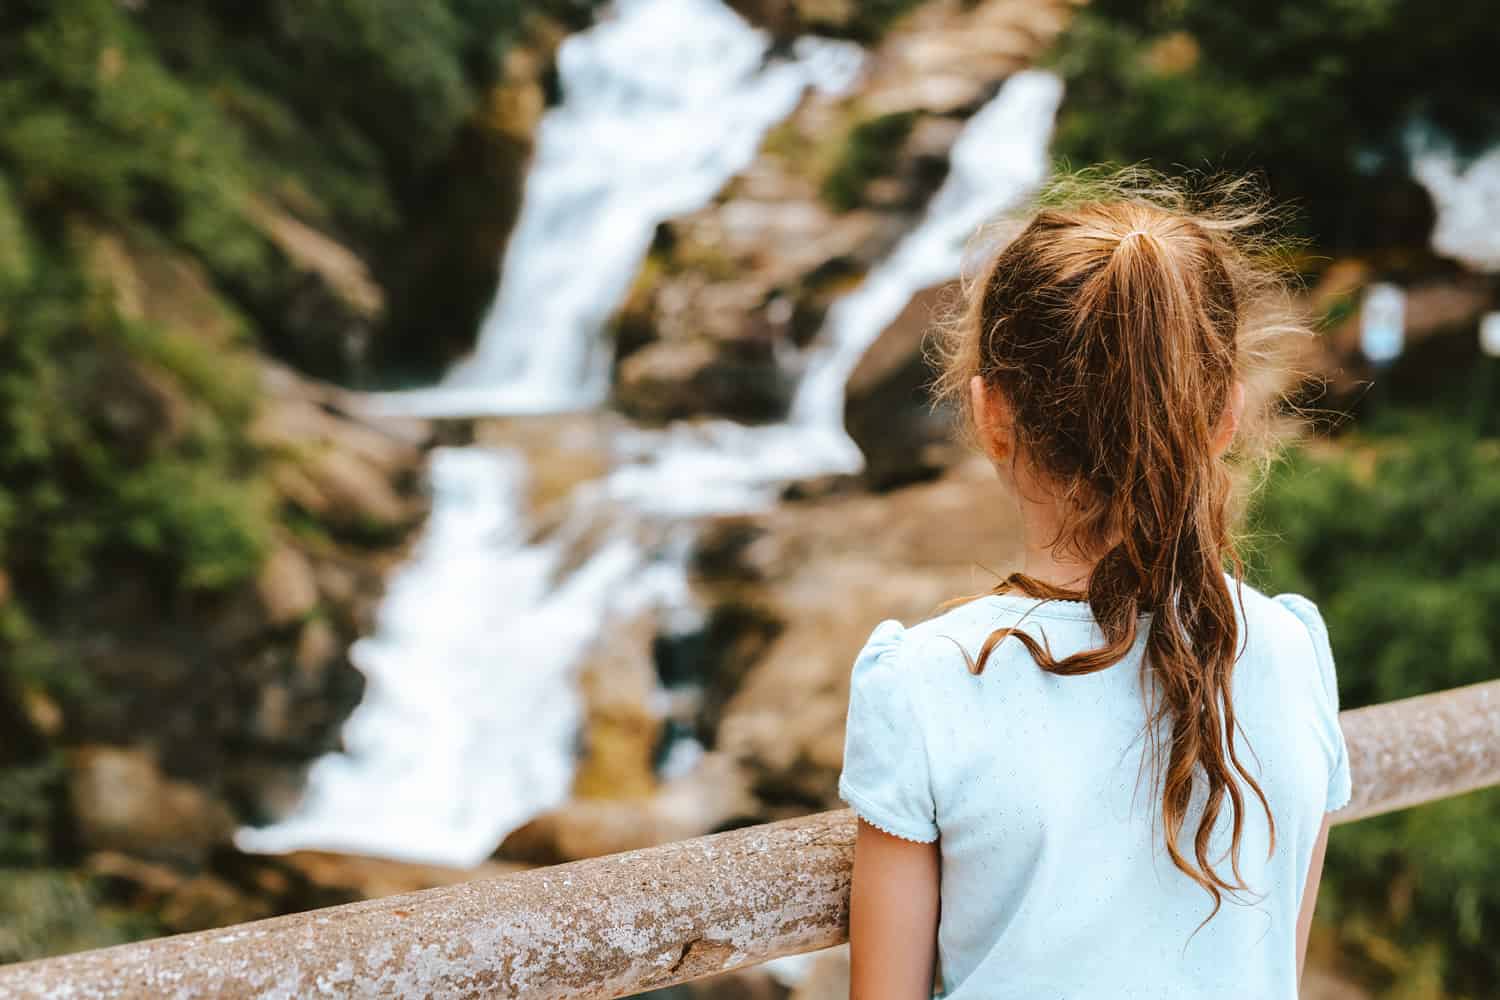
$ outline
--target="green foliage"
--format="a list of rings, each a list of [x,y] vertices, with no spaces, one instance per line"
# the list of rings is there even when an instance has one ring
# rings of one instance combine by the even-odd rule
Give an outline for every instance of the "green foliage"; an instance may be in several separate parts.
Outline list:
[[[850,129],[836,160],[823,181],[820,192],[823,199],[836,210],[849,211],[863,204],[865,189],[870,181],[884,174],[913,129],[917,115],[913,112],[898,112],[878,116],[858,122]]]
[[[78,598],[96,583],[100,572],[122,569],[155,581],[165,597],[181,591],[225,588],[253,574],[270,535],[272,510],[243,431],[255,404],[243,363],[192,338],[121,318],[108,292],[93,285],[64,252],[41,257],[32,283],[0,290],[0,502],[0,556],[21,597],[42,614],[57,601]]]
[[[31,866],[45,864],[49,856],[54,799],[62,776],[62,764],[54,753],[44,762],[0,768],[0,817],[5,818],[0,825],[0,866]]]
[[[1486,0],[1465,0],[1444,6],[1440,17],[1418,0],[1277,0],[1252,5],[1190,0],[1169,3],[1105,0],[1078,14],[1056,49],[1052,60],[1068,85],[1054,149],[1074,163],[1146,161],[1162,169],[1189,167],[1264,172],[1277,198],[1298,200],[1317,239],[1329,248],[1422,241],[1426,202],[1407,175],[1405,141],[1413,128],[1437,127],[1467,150],[1483,148],[1500,136],[1500,82],[1485,68],[1500,39],[1500,24]]]
[[[161,930],[142,916],[99,905],[99,893],[89,883],[70,873],[51,870],[0,870],[0,964],[125,943],[159,934]]]
[[[1493,679],[1500,674],[1500,473],[1500,440],[1477,436],[1463,425],[1397,411],[1382,418],[1387,434],[1360,436],[1333,455],[1300,453],[1271,481],[1255,513],[1255,579],[1269,590],[1301,591],[1319,602],[1331,629],[1344,707],[1350,708]],[[1500,979],[1500,956],[1491,945],[1500,926],[1500,792],[1492,789],[1340,828],[1331,838],[1320,914],[1337,928],[1344,945],[1363,955],[1393,996],[1406,994],[1434,975],[1453,996],[1487,996]]]
[[[20,30],[0,35],[0,59],[8,68],[8,80],[0,89],[0,162],[7,163],[37,213],[83,212],[127,229],[144,222],[200,256],[218,273],[249,282],[263,280],[270,263],[269,247],[242,214],[252,174],[239,136],[207,95],[193,90],[166,70],[131,14],[112,0],[78,0],[50,6],[45,15],[22,19]]]

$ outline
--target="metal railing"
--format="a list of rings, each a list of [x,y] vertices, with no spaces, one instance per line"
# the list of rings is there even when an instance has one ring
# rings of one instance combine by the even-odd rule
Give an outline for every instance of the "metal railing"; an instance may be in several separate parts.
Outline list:
[[[849,812],[831,812],[632,852],[459,885],[0,968],[0,998],[151,998],[469,997],[614,998],[844,942],[855,825]],[[1341,714],[1354,781],[1354,799],[1334,817],[1340,824],[1500,783],[1500,680]]]

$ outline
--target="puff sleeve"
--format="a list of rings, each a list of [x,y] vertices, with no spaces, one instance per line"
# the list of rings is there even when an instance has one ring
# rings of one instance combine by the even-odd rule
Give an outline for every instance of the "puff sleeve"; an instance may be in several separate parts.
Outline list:
[[[892,835],[915,842],[930,843],[939,838],[921,718],[913,706],[910,689],[913,678],[909,664],[901,664],[899,653],[905,629],[898,621],[886,619],[874,629],[853,664],[843,766],[839,784],[839,796],[865,821]]]
[[[1336,670],[1326,625],[1315,603],[1298,593],[1278,594],[1275,599],[1300,620],[1310,636],[1315,653],[1322,697],[1318,715],[1326,746],[1332,746],[1333,760],[1328,784],[1326,811],[1330,812],[1341,808],[1349,802],[1352,789],[1346,742],[1339,721],[1339,703]]]

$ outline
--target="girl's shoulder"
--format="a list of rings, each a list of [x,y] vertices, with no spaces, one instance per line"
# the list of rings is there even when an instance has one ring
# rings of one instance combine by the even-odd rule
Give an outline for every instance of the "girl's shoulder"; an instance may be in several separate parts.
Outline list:
[[[989,593],[964,602],[908,627],[895,619],[886,619],[875,626],[855,660],[854,675],[856,682],[866,678],[880,686],[910,685],[929,686],[946,679],[950,682],[972,677],[971,664],[996,629],[1019,627],[1048,642],[1085,641],[1098,632],[1087,603],[1068,601],[1044,601],[1019,595]],[[988,663],[998,663],[1010,656],[1029,656],[1020,643],[1003,643],[991,653]]]
[[[1315,667],[1320,681],[1336,696],[1333,662],[1328,629],[1317,603],[1300,593],[1286,592],[1269,595],[1246,582],[1231,582],[1231,594],[1235,598],[1237,613],[1241,614],[1247,643],[1263,658]]]

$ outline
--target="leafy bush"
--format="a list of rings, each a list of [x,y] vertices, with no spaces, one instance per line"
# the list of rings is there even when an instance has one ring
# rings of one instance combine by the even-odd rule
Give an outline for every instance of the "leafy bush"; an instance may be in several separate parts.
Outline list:
[[[1277,197],[1299,201],[1314,236],[1328,249],[1425,242],[1428,211],[1425,198],[1407,174],[1407,141],[1417,131],[1436,128],[1467,151],[1483,149],[1500,137],[1500,81],[1485,68],[1500,39],[1500,24],[1486,0],[1464,0],[1443,6],[1440,17],[1418,0],[1276,0],[1252,5],[1193,0],[1169,3],[1105,0],[1079,13],[1055,49],[1052,61],[1067,82],[1054,151],[1075,163],[1147,161],[1161,169],[1202,168],[1263,171]]]
[[[1260,499],[1255,519],[1255,577],[1268,589],[1301,591],[1319,602],[1331,629],[1344,708],[1353,708],[1500,677],[1500,471],[1500,439],[1479,437],[1464,424],[1391,411],[1380,422],[1388,433],[1356,435],[1335,452],[1305,450],[1278,473]],[[1500,955],[1492,945],[1500,925],[1500,790],[1489,790],[1341,827],[1331,838],[1319,913],[1392,996],[1490,996],[1500,981]]]
[[[115,945],[160,934],[160,929],[145,917],[99,905],[99,895],[88,882],[71,873],[53,870],[0,870],[0,964],[33,959],[61,953]]]
[[[243,435],[254,401],[232,357],[220,353],[215,377],[206,345],[187,345],[176,335],[122,318],[107,291],[95,287],[64,255],[41,257],[32,283],[0,290],[0,503],[0,555],[21,596],[38,607],[86,592],[101,571],[123,567],[158,581],[167,596],[180,589],[221,589],[254,573],[270,533],[270,501],[256,479],[256,457]]]
[[[911,133],[917,118],[915,112],[898,112],[878,116],[858,122],[851,127],[835,161],[822,183],[820,195],[832,207],[840,211],[852,210],[863,204],[866,187],[871,180],[884,175],[890,168],[901,146]]]

